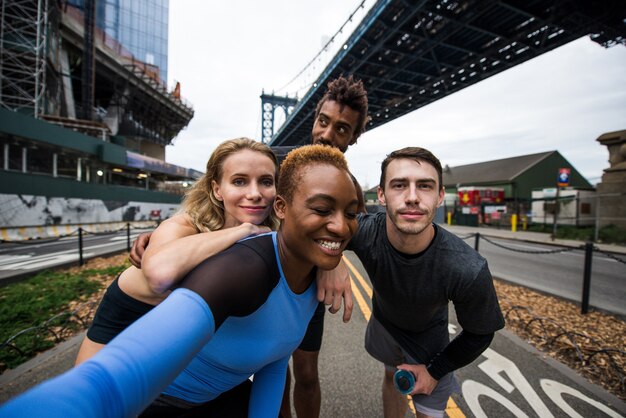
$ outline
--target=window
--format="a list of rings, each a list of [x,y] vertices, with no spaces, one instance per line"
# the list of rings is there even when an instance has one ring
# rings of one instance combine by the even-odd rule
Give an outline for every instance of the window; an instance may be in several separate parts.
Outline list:
[[[62,177],[77,178],[77,171],[78,157],[65,154],[58,154],[57,159],[57,176]]]
[[[580,208],[580,213],[583,215],[590,215],[591,213],[591,204],[589,203],[581,203]]]
[[[27,159],[27,172],[32,173],[36,173],[47,174],[52,175],[53,171],[53,156],[50,150],[39,147],[32,147],[28,148]]]
[[[22,147],[18,145],[9,145],[8,149],[9,153],[9,163],[8,170],[17,170],[22,171]]]

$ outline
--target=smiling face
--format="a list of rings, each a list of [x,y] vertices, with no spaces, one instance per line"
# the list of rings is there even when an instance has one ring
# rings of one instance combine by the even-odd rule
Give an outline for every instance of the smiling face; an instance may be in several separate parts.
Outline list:
[[[322,105],[314,123],[312,134],[313,144],[320,144],[333,146],[345,153],[349,145],[353,144],[356,140],[354,136],[359,119],[359,113],[353,109],[346,105],[341,106],[338,102],[331,100],[327,100]]]
[[[282,221],[280,232],[285,258],[288,262],[292,271],[306,271],[314,265],[320,268],[328,270],[336,267],[348,242],[357,229],[356,215],[358,202],[355,187],[348,173],[329,164],[317,163],[301,168],[296,188],[289,202],[279,195],[276,199],[275,208],[277,215]]]
[[[275,180],[275,166],[272,160],[259,152],[245,149],[228,156],[224,161],[222,167],[222,175],[218,182],[212,181],[213,192],[216,198],[224,204],[224,228],[237,226],[245,222],[260,224],[269,216],[276,193]]]
[[[428,244],[433,236],[428,234],[432,228],[432,224],[437,208],[442,202],[444,195],[444,191],[438,183],[438,174],[436,168],[424,161],[418,161],[407,158],[400,158],[391,161],[386,168],[384,189],[379,186],[378,191],[378,197],[381,204],[386,207],[387,215],[387,232],[391,242],[404,242],[411,239],[422,244]]]

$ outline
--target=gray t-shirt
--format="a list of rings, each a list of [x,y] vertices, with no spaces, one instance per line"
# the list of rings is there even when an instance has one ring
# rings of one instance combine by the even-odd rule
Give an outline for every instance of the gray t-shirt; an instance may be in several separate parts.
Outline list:
[[[363,263],[373,284],[373,314],[394,337],[401,346],[418,361],[426,364],[449,343],[448,324],[448,301],[453,302],[459,323],[463,329],[476,334],[490,334],[504,327],[504,322],[486,260],[462,240],[435,224],[436,235],[427,249],[420,254],[412,255],[402,254],[392,247],[386,235],[386,213],[371,214],[358,214],[359,229],[348,245],[348,249],[353,250]]]

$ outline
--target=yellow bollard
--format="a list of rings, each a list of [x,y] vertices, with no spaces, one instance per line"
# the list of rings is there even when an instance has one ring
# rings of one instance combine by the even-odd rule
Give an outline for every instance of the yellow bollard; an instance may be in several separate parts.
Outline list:
[[[517,216],[516,214],[512,214],[511,219],[511,228],[512,232],[516,232],[517,230]]]
[[[527,229],[527,218],[528,217],[524,216],[522,218],[522,226],[524,231],[528,230]]]
[[[451,218],[452,214],[451,212],[447,212],[447,224],[450,225],[451,225]]]

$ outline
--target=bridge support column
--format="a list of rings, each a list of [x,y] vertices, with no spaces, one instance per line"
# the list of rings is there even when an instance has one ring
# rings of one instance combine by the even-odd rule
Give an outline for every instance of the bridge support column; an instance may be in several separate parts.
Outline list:
[[[262,142],[266,144],[270,142],[275,132],[274,124],[275,120],[275,113],[277,108],[282,108],[286,118],[291,113],[298,101],[297,97],[295,98],[290,98],[287,96],[278,96],[271,94],[265,94],[263,91],[261,97],[262,103]]]

